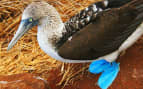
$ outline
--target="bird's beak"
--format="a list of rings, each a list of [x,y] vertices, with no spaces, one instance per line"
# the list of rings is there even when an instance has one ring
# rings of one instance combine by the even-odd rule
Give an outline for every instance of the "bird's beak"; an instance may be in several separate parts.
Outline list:
[[[7,50],[10,50],[16,43],[27,31],[33,27],[32,24],[33,23],[28,23],[24,21],[21,21],[20,25],[16,33],[11,41],[8,46]]]

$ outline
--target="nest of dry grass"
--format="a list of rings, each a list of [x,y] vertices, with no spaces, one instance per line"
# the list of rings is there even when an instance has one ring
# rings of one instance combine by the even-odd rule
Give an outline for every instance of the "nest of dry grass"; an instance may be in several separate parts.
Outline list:
[[[2,75],[9,74],[7,75],[22,73],[26,72],[31,73],[35,73],[40,75],[41,77],[46,78],[48,77],[47,72],[53,69],[55,69],[61,67],[61,74],[63,74],[63,77],[59,85],[63,83],[66,79],[67,80],[66,82],[72,78],[79,73],[86,69],[88,65],[86,64],[80,68],[75,70],[79,65],[77,65],[67,64],[65,65],[68,65],[67,68],[64,68],[64,64],[60,62],[53,59],[43,52],[40,48],[37,42],[36,35],[36,27],[34,28],[30,31],[23,37],[19,40],[17,44],[9,51],[6,50],[8,45],[8,44],[12,38],[19,24],[21,18],[21,14],[26,6],[33,1],[31,0],[1,0],[0,3],[0,75]],[[99,0],[46,0],[48,3],[53,5],[60,13],[63,20],[64,21],[68,20],[69,18],[77,13],[82,9],[86,7],[90,4],[95,2],[96,1],[101,1]]]

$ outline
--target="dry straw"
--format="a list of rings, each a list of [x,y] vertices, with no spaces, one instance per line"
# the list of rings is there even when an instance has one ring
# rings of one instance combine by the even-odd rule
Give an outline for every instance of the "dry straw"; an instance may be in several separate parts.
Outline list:
[[[1,0],[0,3],[0,75],[3,75],[8,74],[8,75],[21,73],[25,73],[25,72],[37,74],[46,79],[48,76],[48,72],[54,69],[61,68],[61,74],[64,76],[58,85],[64,84],[62,83],[65,82],[64,86],[69,80],[70,80],[77,75],[87,68],[89,66],[86,64],[81,65],[75,64],[64,64],[53,59],[43,52],[40,48],[37,42],[36,35],[36,27],[34,28],[30,31],[23,37],[18,42],[10,51],[6,51],[8,44],[12,38],[19,24],[21,18],[21,14],[26,6],[33,1],[31,0]],[[46,0],[48,3],[53,5],[60,13],[63,20],[63,21],[67,21],[69,18],[77,13],[82,9],[83,9],[89,5],[90,4],[95,2],[96,1],[101,1],[99,0]],[[74,69],[78,67],[76,66],[79,66],[78,69]],[[66,68],[63,66],[66,65]]]

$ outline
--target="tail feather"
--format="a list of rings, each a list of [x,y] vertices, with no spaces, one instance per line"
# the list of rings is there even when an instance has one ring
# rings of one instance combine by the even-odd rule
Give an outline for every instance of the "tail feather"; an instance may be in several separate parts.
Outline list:
[[[137,20],[142,21],[143,21],[143,0],[132,0],[132,1],[125,5],[120,8],[130,8],[134,9],[136,14],[137,14],[136,21],[139,21]]]
[[[134,0],[134,1],[130,3],[132,7],[133,6],[137,11],[138,16],[137,16],[136,20],[140,20],[143,21],[143,0]]]
[[[135,9],[136,13],[135,11],[136,14],[136,17],[134,21],[132,21],[132,22],[128,28],[126,29],[136,29],[143,21],[143,0],[134,0],[126,5],[125,6],[125,7],[129,8],[128,7]],[[124,8],[124,5],[123,7]]]
[[[107,8],[116,8],[124,5],[134,0],[108,0],[109,4],[108,4]]]
[[[129,3],[124,6],[127,6],[128,8],[128,6],[136,9],[139,13],[143,13],[143,0],[134,0]]]

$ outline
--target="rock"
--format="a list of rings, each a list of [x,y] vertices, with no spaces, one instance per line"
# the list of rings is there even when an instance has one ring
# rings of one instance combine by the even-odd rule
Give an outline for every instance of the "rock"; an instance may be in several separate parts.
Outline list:
[[[45,80],[40,77],[35,76],[31,74],[25,73],[21,74],[19,74],[4,76],[0,76],[0,89],[50,89],[48,86],[47,82],[45,81],[47,80]]]

